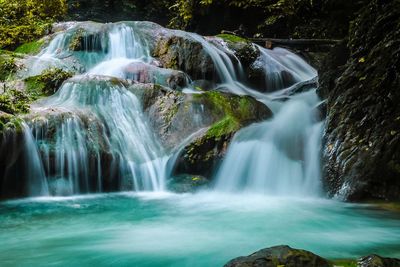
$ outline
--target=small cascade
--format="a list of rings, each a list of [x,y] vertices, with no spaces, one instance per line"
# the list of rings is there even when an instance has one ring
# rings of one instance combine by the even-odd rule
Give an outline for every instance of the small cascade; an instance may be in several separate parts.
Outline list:
[[[261,54],[261,56],[255,64],[264,69],[265,77],[265,87],[268,92],[272,92],[293,86],[293,84],[313,79],[317,75],[316,71],[307,64],[298,56],[291,52],[283,48],[267,49],[260,46],[257,46]]]
[[[76,77],[68,82],[54,95],[39,104],[40,108],[65,109],[69,115],[65,115],[61,124],[51,125],[55,122],[37,123],[34,127],[34,132],[41,151],[42,156],[47,167],[47,173],[51,175],[55,184],[53,192],[57,194],[60,190],[65,194],[101,191],[104,186],[100,178],[109,176],[112,180],[117,180],[117,185],[110,186],[122,190],[164,190],[165,170],[166,159],[160,146],[151,132],[141,111],[141,105],[135,95],[128,91],[123,84],[113,78],[86,75],[81,77]],[[45,136],[51,128],[55,132],[53,137]],[[102,166],[106,167],[108,173],[102,171]],[[57,187],[63,184],[62,188]]]
[[[30,129],[25,123],[21,123],[23,134],[25,146],[24,156],[25,158],[24,162],[26,163],[24,169],[26,173],[28,182],[27,181],[29,196],[38,196],[49,195],[48,186],[44,170],[36,144],[33,136]]]
[[[230,57],[219,47],[208,42],[200,36],[190,35],[201,43],[212,59],[222,82],[220,86],[225,90],[237,94],[244,94],[251,95],[267,105],[275,114],[271,120],[250,126],[240,131],[236,135],[216,176],[216,190],[220,191],[237,192],[243,191],[274,195],[308,195],[317,196],[321,194],[320,155],[320,144],[322,137],[323,122],[318,122],[316,115],[316,107],[320,101],[314,89],[305,93],[295,94],[290,94],[299,84],[313,79],[317,76],[317,72],[297,55],[283,48],[278,48],[270,50],[257,46],[261,54],[258,64],[262,67],[265,73],[265,91],[274,93],[267,94],[258,92],[246,86],[239,80],[241,67],[236,68]]]
[[[287,101],[275,115],[272,120],[250,126],[240,131],[233,140],[226,157],[216,176],[216,189],[223,191],[243,191],[274,195],[287,195],[316,196],[321,195],[320,170],[320,143],[323,126],[321,122],[316,122],[314,111],[315,105],[319,101],[314,92],[307,92]]]
[[[99,26],[95,30],[83,27],[77,30],[79,25],[57,35],[50,44],[38,57],[38,61],[63,62],[72,52],[88,72],[81,76],[76,76],[65,83],[56,94],[38,103],[33,108],[41,119],[33,119],[29,126],[32,130],[34,142],[30,145],[39,153],[34,162],[29,154],[27,162],[42,164],[40,179],[48,183],[47,190],[54,195],[67,195],[83,193],[122,190],[148,191],[165,189],[167,157],[147,123],[142,111],[141,104],[135,95],[129,91],[123,81],[102,75],[122,78],[126,78],[126,67],[135,64],[149,65],[152,60],[148,47],[134,30],[134,25],[128,26],[122,23]]]

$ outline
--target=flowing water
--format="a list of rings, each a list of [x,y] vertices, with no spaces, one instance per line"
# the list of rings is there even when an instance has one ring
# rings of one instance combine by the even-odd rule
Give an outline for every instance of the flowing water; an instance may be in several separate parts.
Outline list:
[[[200,43],[213,60],[216,70],[219,89],[233,93],[251,95],[267,105],[275,113],[272,119],[251,125],[238,132],[231,143],[224,161],[216,173],[212,189],[194,194],[174,194],[166,192],[165,184],[169,177],[174,163],[185,143],[205,129],[191,135],[170,153],[164,149],[151,129],[137,97],[127,89],[129,84],[116,78],[150,82],[166,85],[165,75],[172,71],[159,68],[151,56],[149,45],[136,24],[93,24],[82,43],[83,49],[73,52],[76,62],[68,62],[74,27],[58,34],[44,51],[36,58],[28,75],[34,75],[50,65],[71,69],[80,69],[84,74],[78,75],[66,82],[56,94],[34,105],[34,114],[47,114],[23,124],[24,134],[26,171],[29,184],[29,195],[42,197],[0,202],[0,266],[189,266],[221,266],[230,259],[270,246],[284,244],[312,251],[328,258],[352,258],[371,253],[400,257],[400,216],[371,206],[350,204],[324,199],[321,181],[320,156],[323,122],[318,116],[318,106],[321,102],[313,87],[317,72],[299,57],[284,49],[268,50],[258,47],[261,55],[256,63],[264,70],[266,79],[264,93],[248,87],[240,63],[223,43],[208,40],[195,34],[175,32]],[[114,191],[137,191],[130,193],[79,195],[84,193],[105,192],[105,188]],[[149,71],[150,75],[143,76],[143,70]],[[184,91],[191,92],[190,84]]]

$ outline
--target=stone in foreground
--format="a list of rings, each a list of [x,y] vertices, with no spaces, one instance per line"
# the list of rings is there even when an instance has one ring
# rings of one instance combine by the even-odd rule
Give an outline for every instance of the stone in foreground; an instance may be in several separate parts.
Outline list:
[[[330,267],[328,261],[310,252],[304,250],[294,249],[288,246],[276,246],[269,248],[263,249],[252,254],[248,256],[240,257],[234,259],[227,263],[224,267],[275,267],[279,266],[292,267]]]

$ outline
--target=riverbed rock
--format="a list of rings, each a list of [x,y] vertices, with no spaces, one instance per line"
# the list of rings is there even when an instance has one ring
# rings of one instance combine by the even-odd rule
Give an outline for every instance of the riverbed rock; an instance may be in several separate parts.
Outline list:
[[[358,201],[371,199],[400,200],[400,111],[398,103],[400,99],[400,53],[398,49],[400,45],[400,32],[398,26],[400,22],[400,3],[396,1],[374,0],[362,9],[352,24],[348,45],[350,49],[350,57],[344,65],[338,64],[334,67],[330,67],[327,75],[321,75],[321,84],[320,93],[327,98],[327,120],[325,136],[324,156],[325,186],[330,196],[335,196],[343,200]]]
[[[169,87],[174,90],[182,89],[188,86],[189,77],[185,73],[181,71],[163,68],[150,64],[138,61],[128,64],[123,70],[124,74],[126,78],[140,83],[151,83]]]
[[[262,121],[272,116],[272,112],[263,104],[248,96],[237,96],[232,94],[215,91],[200,91],[187,94],[154,84],[134,84],[128,88],[140,98],[144,109],[151,124],[159,136],[162,142],[167,149],[177,148],[183,141],[189,142],[184,148],[181,155],[178,159],[175,174],[186,174],[210,177],[213,168],[224,155],[233,135],[240,129],[254,122]]]
[[[223,266],[226,267],[277,267],[281,266],[290,267],[329,267],[330,265],[328,261],[308,251],[298,249],[294,249],[288,246],[277,246],[269,248],[263,249],[252,254],[248,256],[240,257],[232,260]]]
[[[400,266],[400,259],[390,258],[385,258],[375,254],[373,254],[361,258],[358,260],[357,265],[359,267],[396,267]]]
[[[183,174],[199,175],[211,178],[215,169],[219,164],[225,155],[228,147],[232,139],[236,132],[252,123],[268,119],[272,116],[272,112],[263,104],[248,96],[236,96],[229,94],[225,94],[217,92],[209,92],[204,94],[196,96],[198,100],[204,101],[206,109],[209,108],[214,117],[215,122],[203,133],[199,136],[194,138],[191,142],[184,147],[176,163],[174,173],[177,174]]]
[[[202,79],[207,79],[212,80],[216,77],[214,64],[211,58],[204,49],[202,44],[191,36],[187,34],[182,34],[182,32],[164,31],[166,34],[161,36],[158,40],[152,53],[153,56],[159,59],[164,68],[168,68],[185,71],[193,80]]]

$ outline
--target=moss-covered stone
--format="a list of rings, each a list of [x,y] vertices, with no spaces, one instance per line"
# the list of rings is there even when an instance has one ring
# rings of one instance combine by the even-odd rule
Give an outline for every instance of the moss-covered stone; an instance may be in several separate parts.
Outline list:
[[[53,68],[52,69],[48,69],[42,72],[40,75],[29,77],[25,79],[26,89],[33,99],[36,99],[40,97],[52,95],[57,91],[64,81],[72,77],[74,75],[61,69]]]
[[[158,39],[152,53],[153,56],[159,59],[163,67],[183,71],[189,75],[193,80],[202,79],[213,79],[215,70],[213,61],[206,51],[204,49],[201,43],[188,36],[174,35],[177,34],[173,32],[168,35]]]
[[[338,260],[334,260],[330,261],[330,266],[333,267],[358,267],[357,262],[356,260],[348,259],[336,259]]]
[[[94,51],[99,52],[103,51],[106,52],[108,47],[106,41],[108,37],[104,30],[107,27],[103,24],[100,24],[92,22],[86,22],[81,24],[81,28],[77,28],[73,33],[72,37],[69,41],[68,49],[75,52],[82,51]]]
[[[240,257],[232,260],[223,266],[226,267],[254,267],[258,266],[269,267],[285,266],[308,267],[330,267],[329,262],[325,259],[311,252],[303,250],[297,249],[292,248],[288,246],[276,246],[269,248],[263,249],[252,254],[248,256]]]
[[[249,42],[248,40],[242,37],[236,35],[230,34],[220,34],[215,37],[218,37],[226,41],[237,43],[235,42]]]
[[[205,133],[194,139],[191,143],[186,146],[177,162],[175,173],[188,173],[194,175],[199,175],[211,178],[214,169],[219,163],[224,156],[233,137],[237,131],[253,122],[264,120],[268,118],[272,115],[271,111],[263,104],[248,96],[240,96],[214,91],[201,94],[194,95],[194,100],[204,104],[209,110],[211,115],[214,119],[213,122]]]
[[[39,53],[42,48],[44,44],[44,41],[42,40],[39,40],[27,43],[26,43],[18,47],[15,51],[16,53],[27,54],[33,55]]]

